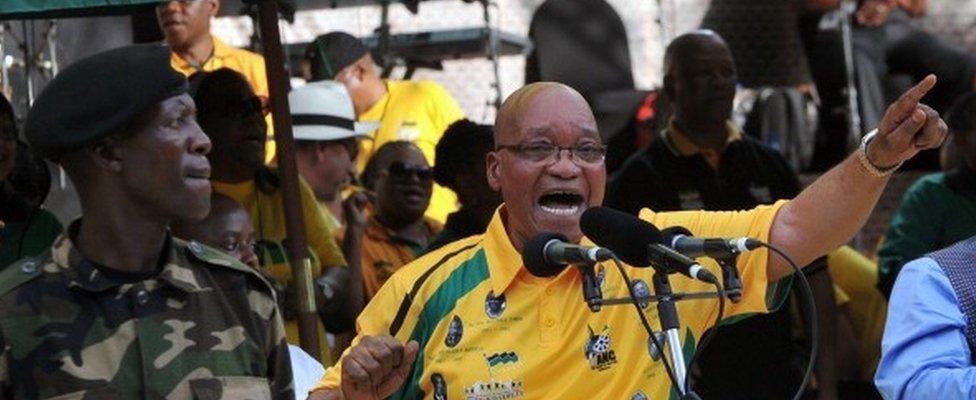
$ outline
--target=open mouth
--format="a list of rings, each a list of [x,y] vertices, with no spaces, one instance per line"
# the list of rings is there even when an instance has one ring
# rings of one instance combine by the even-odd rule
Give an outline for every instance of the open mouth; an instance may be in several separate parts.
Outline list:
[[[571,191],[554,191],[542,195],[538,200],[539,207],[545,212],[561,216],[566,216],[573,215],[584,209],[584,199],[582,195]]]

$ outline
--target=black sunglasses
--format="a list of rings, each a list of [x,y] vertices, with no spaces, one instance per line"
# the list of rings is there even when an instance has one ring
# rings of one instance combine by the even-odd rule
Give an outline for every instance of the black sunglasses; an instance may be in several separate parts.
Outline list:
[[[426,166],[414,165],[409,165],[399,161],[391,163],[387,169],[387,172],[389,176],[395,179],[404,181],[409,180],[412,176],[416,176],[420,181],[425,182],[432,180],[433,176],[432,169]]]

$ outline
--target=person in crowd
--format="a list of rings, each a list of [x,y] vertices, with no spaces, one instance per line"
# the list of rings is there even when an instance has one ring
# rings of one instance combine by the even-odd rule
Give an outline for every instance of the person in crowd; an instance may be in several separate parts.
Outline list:
[[[358,132],[351,99],[345,87],[338,83],[330,81],[317,81],[291,91],[289,95],[289,104],[291,108],[296,149],[296,163],[300,174],[309,184],[328,218],[330,229],[337,232],[345,220],[342,193],[350,189],[357,176],[356,163],[359,152],[359,141],[368,136]]]
[[[426,255],[398,271],[375,296],[358,320],[359,338],[310,395],[311,399],[354,399],[435,397],[463,397],[465,393],[506,396],[597,398],[609,397],[666,398],[672,389],[662,364],[647,353],[647,337],[633,317],[632,307],[606,307],[594,316],[580,297],[580,272],[573,267],[547,279],[528,274],[520,261],[525,244],[543,232],[557,232],[574,243],[585,241],[579,223],[583,211],[604,201],[604,148],[591,110],[581,95],[565,85],[548,82],[526,85],[507,98],[495,120],[495,151],[489,154],[486,167],[490,185],[501,192],[504,201],[484,234],[458,241]],[[895,167],[921,150],[941,145],[946,129],[938,114],[918,101],[936,81],[930,76],[893,104],[877,130],[860,150],[791,200],[737,212],[642,212],[641,219],[660,227],[683,226],[699,237],[755,237],[789,253],[799,265],[805,265],[847,241],[863,225]],[[726,305],[725,316],[768,311],[766,296],[769,285],[793,273],[787,263],[762,249],[740,255],[737,265],[743,285],[741,302]],[[690,350],[717,315],[717,301],[680,302],[677,307],[683,329],[680,340]],[[623,297],[632,284],[607,271],[602,280],[604,297]],[[677,277],[670,282],[675,292],[706,290],[708,285]],[[652,273],[647,269],[630,268],[629,277],[648,282]],[[708,259],[702,263],[719,275],[718,266]],[[574,379],[556,379],[552,376],[570,376]]]
[[[356,229],[361,232],[361,264],[366,300],[373,297],[394,272],[417,257],[441,230],[441,224],[423,215],[430,201],[433,182],[433,173],[420,149],[413,143],[405,141],[392,141],[381,146],[367,163],[362,175],[362,180],[366,189],[372,193],[372,212],[363,228],[356,228],[357,223],[350,223],[347,229]]]
[[[222,251],[262,274],[278,291],[279,310],[285,307],[281,304],[285,295],[275,281],[260,268],[260,263],[255,251],[254,229],[246,210],[232,199],[224,195],[212,193],[210,203],[211,207],[207,216],[202,221],[177,221],[172,226],[173,236],[190,241],[195,241]],[[324,372],[323,366],[299,347],[289,344],[288,347],[294,379],[294,388],[296,400],[305,400],[308,392]]]
[[[189,241],[195,241],[220,250],[259,272],[263,273],[256,251],[256,245],[253,226],[247,213],[239,204],[229,197],[216,193],[212,193],[210,201],[210,211],[203,220],[189,220],[175,221],[171,228],[173,236]]]
[[[50,181],[48,170],[43,161],[35,157],[22,142],[18,141],[18,130],[13,107],[4,96],[0,94],[0,221],[6,221],[6,226],[0,227],[0,271],[21,258],[36,256],[47,250],[64,228],[54,215],[41,207],[49,189]]]
[[[386,142],[401,140],[414,142],[422,151],[429,165],[434,164],[435,147],[445,130],[451,123],[464,117],[460,107],[447,91],[435,82],[427,81],[403,81],[382,79],[368,49],[360,40],[345,32],[332,32],[317,37],[306,49],[305,57],[308,67],[308,79],[312,81],[331,80],[344,84],[352,98],[358,121],[378,126],[371,134],[373,141],[361,141],[362,156],[357,166],[359,171],[363,170],[366,161]],[[457,208],[457,199],[452,191],[435,184],[431,202],[426,215],[440,222],[445,221],[447,215]]]
[[[890,294],[902,267],[905,263],[931,252],[945,247],[976,234],[976,92],[970,92],[959,99],[947,114],[947,120],[954,145],[958,147],[963,160],[957,167],[951,170],[923,176],[908,189],[897,212],[893,216],[879,252],[879,287],[886,296]]]
[[[188,77],[198,72],[208,72],[223,68],[228,68],[236,71],[243,75],[251,85],[253,91],[265,102],[269,96],[269,86],[267,82],[266,68],[263,57],[258,54],[231,46],[219,39],[211,33],[211,20],[218,15],[221,5],[221,0],[172,0],[163,2],[156,8],[157,20],[162,31],[167,45],[173,50],[170,61],[174,68]],[[265,162],[271,162],[274,158],[275,144],[269,137]],[[266,119],[270,134],[274,133],[272,123],[269,115]]]
[[[636,215],[644,208],[660,211],[698,210],[740,210],[795,197],[801,191],[798,177],[779,152],[742,133],[730,119],[737,76],[732,54],[722,38],[710,30],[698,30],[676,37],[665,50],[663,92],[673,106],[673,116],[668,126],[648,148],[627,160],[611,180],[605,205]],[[707,398],[729,396],[733,393],[740,398],[790,398],[802,380],[803,369],[772,366],[801,365],[808,355],[796,347],[793,342],[789,306],[770,313],[754,317],[723,327],[701,356],[699,368],[703,378],[695,380],[698,393]],[[833,287],[821,258],[806,271],[814,291],[819,313],[820,349],[817,378],[821,395],[836,398],[836,383],[832,373],[835,329]],[[746,379],[763,374],[770,379]],[[743,358],[751,358],[754,362],[742,365]]]
[[[25,136],[35,151],[62,166],[77,188],[83,213],[43,255],[20,261],[0,275],[0,398],[204,398],[216,392],[228,397],[292,398],[292,376],[282,320],[272,287],[255,271],[231,257],[208,246],[173,238],[167,228],[173,220],[200,220],[208,214],[211,191],[210,166],[206,157],[212,145],[194,119],[194,101],[187,93],[187,79],[168,65],[169,49],[158,44],[118,48],[83,59],[61,71],[37,98],[27,117]]]
[[[357,132],[352,102],[345,87],[338,83],[330,81],[317,81],[293,90],[289,93],[289,103],[291,110],[296,153],[296,162],[299,173],[309,184],[319,202],[329,228],[342,248],[345,258],[358,263],[361,258],[363,230],[365,226],[365,212],[368,202],[366,194],[361,191],[349,193],[345,200],[341,194],[350,188],[357,175],[355,165],[359,150],[359,140],[366,136]],[[347,347],[354,334],[351,318],[346,326],[336,326],[332,331],[337,334],[334,348],[338,354]],[[347,298],[364,299],[362,275],[360,268],[351,268],[349,276],[349,293]],[[362,305],[347,305],[340,303],[338,307],[357,307],[361,309]],[[347,227],[346,221],[353,221]]]
[[[492,126],[477,124],[464,118],[450,125],[437,145],[433,176],[435,182],[455,192],[460,204],[460,208],[448,216],[441,233],[432,239],[425,252],[432,251],[454,241],[470,236],[483,233],[496,209],[501,203],[500,194],[489,186],[486,175],[485,162],[487,155],[493,148]]]
[[[899,274],[892,289],[882,343],[882,357],[875,378],[875,383],[885,399],[895,400],[928,398],[941,399],[963,399],[976,397],[976,367],[973,362],[976,341],[973,311],[976,307],[976,271],[972,268],[976,260],[976,237],[970,237],[945,249],[932,252],[906,264]]]
[[[197,108],[197,120],[213,144],[213,149],[207,156],[213,168],[211,179],[214,191],[232,198],[246,209],[255,226],[262,267],[279,283],[290,285],[292,274],[285,247],[286,231],[280,178],[277,171],[263,165],[266,129],[262,104],[241,74],[229,69],[223,68],[212,72],[191,76]],[[348,280],[347,262],[327,225],[326,218],[307,183],[300,178],[300,191],[307,241],[310,250],[312,275],[324,297],[318,306],[321,313],[326,313],[325,323],[330,324],[354,319],[359,310],[355,304],[344,307],[338,306],[345,297]],[[292,318],[293,307],[287,307],[285,311],[287,320],[286,329],[290,343],[298,344],[297,324]],[[331,360],[323,335],[319,335],[322,340],[322,360]],[[289,306],[298,304],[290,301]]]

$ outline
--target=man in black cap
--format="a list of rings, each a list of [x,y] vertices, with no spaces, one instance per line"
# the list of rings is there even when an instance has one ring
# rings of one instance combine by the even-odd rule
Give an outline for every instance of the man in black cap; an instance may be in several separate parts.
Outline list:
[[[435,146],[449,125],[464,117],[457,103],[443,87],[432,81],[398,81],[381,79],[374,62],[366,46],[358,39],[345,32],[332,32],[316,38],[306,49],[307,77],[311,81],[334,80],[344,85],[352,98],[358,122],[378,124],[371,134],[373,141],[361,141],[361,150],[357,168],[362,173],[366,161],[385,143],[393,141],[411,141],[420,148],[429,164],[434,165]],[[436,184],[426,215],[442,223],[448,214],[456,209],[457,199],[453,192]]]
[[[168,227],[173,220],[199,220],[207,215],[210,205],[210,166],[205,156],[212,145],[194,120],[195,108],[185,78],[168,65],[169,49],[158,44],[120,48],[84,59],[64,70],[47,87],[28,114],[25,136],[38,153],[61,164],[77,187],[84,215],[42,255],[16,263],[0,273],[0,398],[176,398],[241,398],[280,399],[292,397],[292,376],[282,323],[271,286],[256,272],[226,254],[194,242],[187,243],[171,237]]]

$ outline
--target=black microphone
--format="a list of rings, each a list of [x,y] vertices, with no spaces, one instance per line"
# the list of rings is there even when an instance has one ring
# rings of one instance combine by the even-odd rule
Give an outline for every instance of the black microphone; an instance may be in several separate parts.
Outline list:
[[[654,225],[623,212],[603,207],[593,207],[586,210],[581,217],[580,226],[583,233],[596,243],[613,251],[625,262],[636,267],[644,267],[653,266],[665,269],[665,272],[678,272],[694,279],[710,283],[718,282],[714,275],[692,259],[669,248],[663,240],[661,233]]]
[[[735,238],[695,238],[687,228],[679,226],[675,226],[662,229],[661,234],[666,245],[678,252],[692,258],[704,257],[721,258],[734,256],[744,252],[753,250],[761,246],[761,242],[755,239],[745,237]]]
[[[613,258],[613,252],[600,247],[593,247],[570,244],[565,236],[554,233],[540,233],[524,245],[522,254],[524,265],[531,274],[541,277],[549,277],[557,275],[569,264],[576,265],[587,265]]]
[[[613,258],[613,253],[604,248],[583,246],[567,243],[568,239],[562,235],[554,233],[540,233],[525,244],[522,253],[523,263],[530,274],[539,277],[550,277],[555,276],[562,272],[568,264],[577,265],[580,269],[583,281],[582,289],[584,298],[591,310],[595,312],[601,310],[602,292],[593,271],[593,264],[602,261]]]
[[[579,267],[583,280],[583,299],[593,312],[600,311],[603,299],[603,293],[593,271],[593,264],[613,258],[613,253],[601,247],[593,247],[583,246],[567,243],[566,237],[557,233],[540,233],[522,246],[522,263],[531,275],[545,278],[558,275],[566,268],[566,264],[573,264]]]
[[[723,282],[727,297],[734,303],[738,303],[741,298],[742,283],[734,261],[741,252],[752,250],[760,245],[760,241],[749,238],[727,239],[695,239],[689,230],[681,226],[672,226],[661,231],[662,236],[670,243],[672,248],[681,253],[691,257],[707,256],[717,260],[722,270]]]

